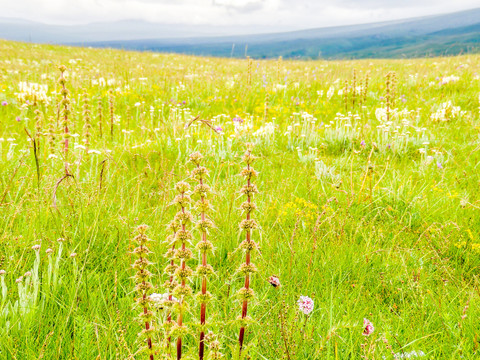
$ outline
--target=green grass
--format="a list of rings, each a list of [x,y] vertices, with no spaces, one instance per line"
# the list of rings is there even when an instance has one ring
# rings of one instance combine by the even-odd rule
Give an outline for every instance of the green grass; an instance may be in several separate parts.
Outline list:
[[[260,227],[253,235],[261,250],[252,259],[259,269],[252,282],[256,295],[248,308],[252,321],[247,327],[246,347],[242,358],[261,359],[372,359],[393,359],[393,354],[424,353],[423,359],[476,359],[479,355],[479,298],[480,234],[478,186],[480,62],[478,56],[407,60],[373,60],[326,62],[253,61],[250,86],[247,61],[0,42],[0,100],[9,103],[0,107],[0,231],[0,264],[8,290],[6,301],[14,303],[19,297],[15,280],[33,268],[35,253],[31,246],[41,243],[40,296],[24,315],[12,314],[4,299],[0,304],[0,359],[124,359],[141,347],[136,337],[142,326],[134,320],[139,312],[134,306],[133,235],[138,224],[149,224],[154,292],[163,293],[167,225],[173,218],[174,183],[188,178],[188,155],[196,150],[204,153],[215,212],[211,216],[217,227],[209,235],[217,250],[208,258],[216,273],[207,287],[216,297],[207,310],[207,327],[218,335],[226,359],[236,358],[239,324],[235,321],[242,309],[234,293],[243,286],[242,276],[236,272],[244,256],[237,248],[243,238],[239,232],[242,177],[241,157],[248,142],[254,143],[258,211],[254,215]],[[56,184],[64,174],[61,146],[62,129],[57,125],[54,91],[60,63],[68,67],[67,85],[72,102],[71,131],[80,135],[71,142],[70,167],[73,177]],[[374,110],[385,106],[385,76],[390,70],[397,73],[396,109],[410,109],[391,126],[402,126],[402,119],[409,119],[409,134],[404,149],[393,131],[380,132]],[[32,144],[24,133],[36,134],[33,106],[24,106],[17,96],[20,80],[49,85],[50,104],[39,106],[43,114],[38,153],[39,179]],[[359,114],[359,120],[335,120],[337,112],[345,115],[344,96],[338,94],[347,79],[351,85],[353,68],[358,82],[369,72],[369,86],[364,107],[348,105],[348,111]],[[91,102],[92,133],[90,148],[101,152],[93,155],[72,147],[83,140],[82,89],[86,89]],[[192,332],[185,340],[184,354],[197,358],[199,306],[191,299],[191,313],[185,320]],[[58,263],[58,286],[47,286],[48,261],[45,249],[52,248],[56,257],[59,237],[65,238],[63,254]],[[120,116],[110,139],[107,87],[91,83],[100,78],[115,79],[115,114]],[[448,99],[465,113],[443,122],[432,122],[429,116]],[[296,302],[301,294],[315,300],[315,310],[308,318],[298,312]],[[53,117],[56,159],[48,159],[48,118]],[[222,136],[196,121],[187,130],[184,124],[197,115],[224,129]],[[252,127],[235,133],[232,117],[241,116]],[[320,159],[337,177],[319,176],[316,163]],[[103,99],[103,138],[99,135],[97,100]],[[252,135],[268,122],[275,122],[273,135]],[[372,336],[362,337],[364,317],[376,326]],[[266,279],[277,274],[283,286],[274,289]],[[458,80],[442,86],[437,78],[458,75]],[[316,117],[315,126],[300,117],[302,111]],[[196,293],[201,283],[196,277],[191,285]],[[325,95],[332,85],[336,90],[330,99]],[[267,119],[264,112],[267,92],[269,105]],[[353,123],[354,132],[345,129],[344,123]]]

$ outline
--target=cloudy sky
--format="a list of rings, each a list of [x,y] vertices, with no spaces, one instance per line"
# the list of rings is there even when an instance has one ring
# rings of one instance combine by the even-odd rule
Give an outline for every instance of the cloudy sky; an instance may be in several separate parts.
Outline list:
[[[170,24],[197,24],[224,25],[255,28],[269,26],[276,30],[281,29],[289,30],[373,22],[452,12],[479,7],[479,0],[313,0],[0,0],[1,6],[0,17],[13,17],[55,24],[73,24],[126,19],[137,19]]]

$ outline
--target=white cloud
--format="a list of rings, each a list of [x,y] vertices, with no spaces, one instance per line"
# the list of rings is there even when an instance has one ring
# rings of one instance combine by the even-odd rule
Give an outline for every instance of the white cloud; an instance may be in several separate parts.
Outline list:
[[[283,27],[288,30],[382,21],[456,11],[478,7],[478,0],[458,0],[454,2],[443,0],[340,0],[335,1],[319,0],[169,0],[11,0],[0,0],[2,11],[0,17],[13,17],[58,24],[84,23],[125,19],[141,19],[154,22],[182,24],[201,24],[239,26],[272,26],[276,29]]]

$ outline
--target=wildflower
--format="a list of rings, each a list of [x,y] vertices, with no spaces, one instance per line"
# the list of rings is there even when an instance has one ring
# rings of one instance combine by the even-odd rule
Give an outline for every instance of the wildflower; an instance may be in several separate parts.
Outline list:
[[[410,358],[414,358],[423,357],[427,355],[422,351],[416,351],[414,350],[410,352],[395,353],[393,356],[394,359]]]
[[[41,246],[37,244],[37,245],[32,246],[32,249],[36,251],[39,250]]]
[[[168,303],[177,302],[178,302],[178,299],[172,296],[172,298],[170,301],[169,297],[169,293],[160,294],[158,293],[153,293],[149,295],[150,299],[159,310],[162,310]]]
[[[367,336],[371,335],[374,331],[374,327],[373,325],[368,319],[364,318],[363,323],[364,329],[362,334],[365,336]]]
[[[16,118],[17,123],[18,122],[22,121],[21,120],[21,119],[18,115]]]
[[[0,270],[0,275],[5,275],[6,273],[6,271],[4,270]]]
[[[365,140],[362,140],[360,144],[363,149],[366,145],[366,144]]]
[[[8,102],[6,101],[2,101],[2,106],[7,106],[8,104]]]
[[[273,275],[268,278],[268,282],[274,287],[277,288],[275,287],[279,287],[281,286],[280,281],[278,277],[274,275]]]
[[[234,123],[235,122],[236,122],[240,124],[244,122],[245,121],[241,118],[237,116],[238,117],[236,117],[232,119]]]
[[[310,297],[306,296],[300,296],[300,298],[297,302],[298,305],[301,312],[302,312],[306,315],[308,315],[313,311],[314,307],[314,302]]]
[[[439,169],[443,169],[443,167],[441,163],[439,162],[437,162],[437,168]]]
[[[78,255],[75,253],[71,253],[70,257],[73,258],[74,258]]]
[[[49,254],[53,253],[53,250],[50,248],[49,247],[46,251],[47,254]]]

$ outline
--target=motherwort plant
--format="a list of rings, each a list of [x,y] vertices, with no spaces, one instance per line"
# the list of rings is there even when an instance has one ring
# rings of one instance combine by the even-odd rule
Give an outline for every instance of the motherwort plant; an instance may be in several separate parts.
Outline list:
[[[188,284],[193,274],[193,270],[187,265],[187,261],[193,257],[193,252],[186,246],[191,243],[192,237],[192,232],[186,228],[193,220],[193,216],[188,209],[191,199],[189,195],[190,187],[188,183],[182,181],[176,184],[175,188],[178,193],[173,202],[178,205],[180,209],[175,216],[175,221],[182,227],[176,232],[175,239],[178,247],[175,251],[175,258],[179,261],[180,265],[176,268],[175,273],[178,283],[173,290],[173,294],[178,300],[178,314],[177,323],[172,328],[171,336],[177,338],[177,359],[181,359],[182,355],[182,338],[188,333],[188,329],[184,324],[184,318],[188,305],[186,301],[193,293],[192,289]]]
[[[203,157],[198,151],[190,155],[190,161],[196,166],[191,173],[192,178],[196,179],[198,182],[194,189],[194,195],[199,198],[195,206],[200,215],[200,218],[195,225],[201,234],[201,238],[196,247],[199,251],[201,255],[201,262],[197,268],[197,273],[201,280],[201,292],[195,295],[201,307],[200,312],[200,321],[201,327],[199,349],[199,359],[204,360],[205,344],[205,336],[206,310],[207,304],[211,299],[212,295],[207,290],[207,279],[209,275],[213,274],[213,267],[207,263],[207,253],[213,250],[213,244],[207,238],[208,231],[214,226],[213,222],[207,218],[207,212],[212,208],[207,197],[210,192],[210,187],[205,183],[205,179],[208,175],[208,171],[205,167],[200,165]]]
[[[241,193],[247,197],[246,201],[242,203],[241,210],[246,214],[246,218],[240,222],[240,230],[245,233],[245,238],[239,246],[245,253],[245,261],[237,271],[245,276],[244,287],[238,291],[238,295],[242,303],[241,326],[239,337],[240,352],[243,346],[245,334],[245,330],[248,319],[247,313],[248,307],[248,301],[254,297],[254,292],[250,287],[250,283],[251,275],[257,271],[256,267],[251,261],[251,252],[257,248],[256,244],[252,239],[252,230],[257,229],[257,224],[255,220],[251,218],[251,214],[257,208],[253,201],[254,194],[258,192],[256,185],[251,182],[256,178],[258,173],[252,167],[255,157],[252,153],[252,145],[248,144],[246,152],[243,157],[243,162],[247,165],[240,174],[246,179],[247,184],[242,187]]]
[[[135,289],[137,296],[136,300],[137,304],[141,310],[139,317],[141,323],[144,328],[139,334],[140,341],[146,341],[146,345],[141,347],[140,351],[147,353],[150,360],[154,360],[154,349],[152,339],[155,330],[154,330],[152,322],[153,314],[150,308],[151,298],[148,296],[153,286],[149,281],[151,274],[147,268],[151,263],[149,262],[147,257],[150,251],[146,245],[150,241],[146,234],[147,225],[140,225],[137,229],[138,234],[134,239],[137,246],[133,251],[137,258],[132,267],[137,271],[135,277],[136,286]]]

